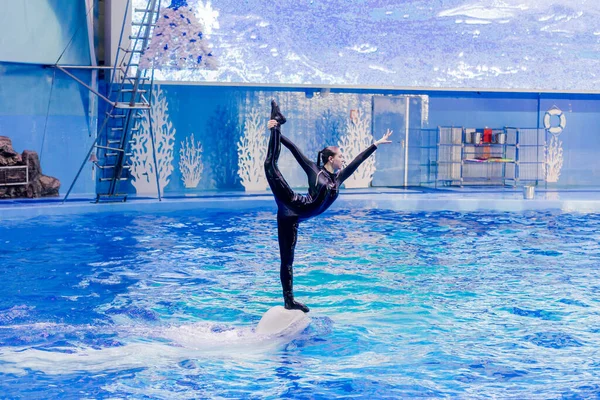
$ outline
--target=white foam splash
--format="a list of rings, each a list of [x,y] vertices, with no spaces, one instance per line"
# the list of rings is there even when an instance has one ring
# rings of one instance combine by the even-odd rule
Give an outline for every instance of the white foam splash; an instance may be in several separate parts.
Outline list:
[[[99,349],[88,347],[72,347],[54,348],[52,352],[25,347],[0,347],[0,373],[24,375],[30,370],[40,371],[49,375],[57,375],[83,372],[117,371],[125,369],[167,366],[188,359],[218,358],[235,359],[256,359],[279,348],[297,337],[311,322],[307,316],[291,328],[284,331],[269,335],[256,334],[254,327],[217,329],[214,324],[198,323],[162,328],[153,328],[146,326],[123,328],[122,335],[129,338],[119,338],[122,343],[127,339],[131,341],[122,346]],[[79,331],[78,327],[60,325],[61,330],[70,331]],[[51,328],[57,326],[52,324],[37,324],[37,328],[44,327]],[[91,329],[87,326],[79,329]]]
[[[68,374],[80,371],[92,372],[121,370],[126,369],[144,367],[148,365],[163,365],[166,361],[176,359],[178,352],[186,354],[177,348],[163,344],[138,343],[125,346],[103,349],[81,348],[75,349],[69,348],[57,349],[53,352],[31,349],[19,349],[7,351],[4,348],[0,355],[0,360],[4,362],[0,364],[0,372],[21,375],[25,375],[27,370],[40,371],[49,375],[55,375]]]

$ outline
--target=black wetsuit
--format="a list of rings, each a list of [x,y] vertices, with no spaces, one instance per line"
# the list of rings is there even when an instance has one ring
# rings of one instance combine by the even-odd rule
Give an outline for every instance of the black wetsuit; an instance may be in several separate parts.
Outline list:
[[[358,155],[348,166],[337,173],[331,173],[310,160],[288,139],[281,134],[280,126],[275,126],[271,131],[266,159],[264,164],[267,179],[278,206],[277,220],[278,226],[278,238],[281,258],[280,275],[286,309],[300,309],[307,313],[309,308],[294,300],[293,291],[293,268],[294,254],[297,238],[298,223],[322,213],[329,208],[338,196],[340,185],[378,148],[374,144]],[[304,195],[298,194],[293,191],[282,175],[277,165],[282,143],[288,148],[307,175],[309,186],[308,194]],[[281,117],[284,123],[286,118]]]

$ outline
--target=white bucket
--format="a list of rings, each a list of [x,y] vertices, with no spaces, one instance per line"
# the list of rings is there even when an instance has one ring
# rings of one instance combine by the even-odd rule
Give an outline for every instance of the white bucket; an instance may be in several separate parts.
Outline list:
[[[523,198],[526,199],[533,199],[535,195],[535,186],[531,185],[527,185],[523,187]]]

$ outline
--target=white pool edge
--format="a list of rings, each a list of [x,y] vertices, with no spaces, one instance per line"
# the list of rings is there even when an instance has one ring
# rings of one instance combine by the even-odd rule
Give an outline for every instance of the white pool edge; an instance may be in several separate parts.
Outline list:
[[[420,193],[396,194],[366,193],[360,194],[342,195],[330,209],[381,209],[407,212],[436,211],[473,212],[477,211],[490,212],[516,212],[549,210],[572,213],[600,213],[600,199],[549,199],[541,198],[526,200],[513,195],[505,196],[494,196],[494,194],[465,196],[460,194],[438,194]],[[98,204],[87,202],[60,203],[56,202],[28,204],[16,204],[0,207],[0,220],[33,218],[41,216],[117,212],[165,212],[181,210],[241,210],[265,209],[276,210],[276,204],[271,194],[247,196],[230,196],[166,199],[160,201],[153,199],[132,199],[124,203],[110,203]]]

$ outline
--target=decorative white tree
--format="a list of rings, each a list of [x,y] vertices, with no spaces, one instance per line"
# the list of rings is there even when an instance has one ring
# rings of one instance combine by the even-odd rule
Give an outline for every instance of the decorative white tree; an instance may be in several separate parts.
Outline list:
[[[156,180],[156,172],[152,155],[152,145],[150,133],[150,124],[152,124],[152,131],[155,139],[156,161],[158,168],[159,187],[162,194],[170,180],[170,176],[173,170],[173,150],[176,130],[169,119],[167,100],[158,84],[154,89],[150,121],[146,112],[143,116],[140,129],[132,135],[133,141],[131,163],[132,184],[136,188],[136,192],[140,194],[157,195]]]
[[[181,142],[179,166],[181,174],[181,178],[186,188],[196,188],[200,181],[204,167],[203,168],[202,157],[203,148],[200,140],[196,143],[194,140],[194,133],[187,137],[185,142]]]
[[[343,153],[345,159],[349,162],[373,143],[373,137],[370,132],[370,121],[362,116],[360,112],[353,112],[350,119],[347,124],[347,131],[346,135],[342,137],[338,143],[339,148]],[[352,176],[346,180],[344,184],[346,188],[365,188],[369,186],[375,171],[375,161],[374,154],[362,163]]]
[[[558,140],[558,136],[552,135],[551,139],[545,152],[546,164],[546,181],[552,183],[558,182],[561,171],[563,164],[563,155],[562,142]]]
[[[182,69],[198,68],[217,69],[217,60],[212,54],[204,35],[205,31],[203,25],[196,17],[193,10],[188,4],[186,0],[172,0],[171,5],[161,11],[148,46],[140,57],[140,68],[165,68]]]
[[[268,186],[264,171],[264,161],[267,151],[267,137],[264,133],[267,127],[263,124],[264,117],[255,109],[249,113],[249,117],[245,122],[244,131],[237,146],[238,150],[238,174],[242,184],[246,191],[259,191],[266,190]]]

